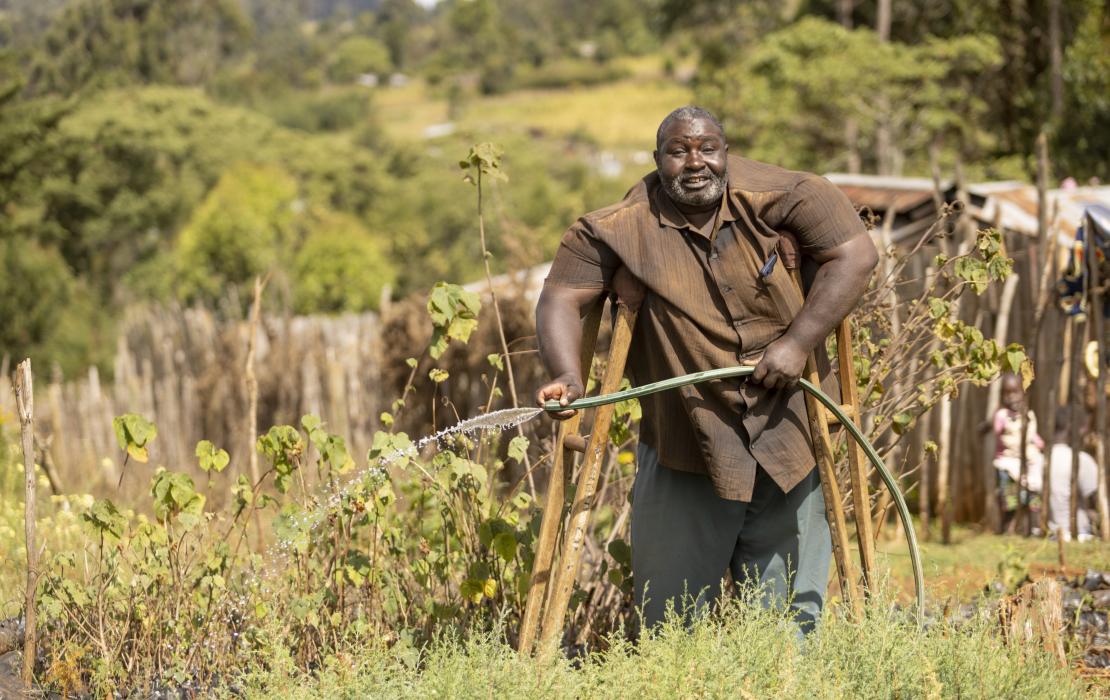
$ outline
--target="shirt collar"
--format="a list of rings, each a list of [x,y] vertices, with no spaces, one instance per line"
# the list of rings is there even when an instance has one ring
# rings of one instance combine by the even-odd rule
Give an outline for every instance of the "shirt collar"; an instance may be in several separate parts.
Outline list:
[[[660,180],[659,186],[655,190],[655,200],[660,224],[678,230],[686,229],[692,232],[701,234],[700,230],[690,224],[686,217],[676,206],[664,189]],[[732,191],[727,185],[721,199],[721,208],[719,212],[719,226],[736,221],[738,217],[735,210],[735,205],[732,201]]]

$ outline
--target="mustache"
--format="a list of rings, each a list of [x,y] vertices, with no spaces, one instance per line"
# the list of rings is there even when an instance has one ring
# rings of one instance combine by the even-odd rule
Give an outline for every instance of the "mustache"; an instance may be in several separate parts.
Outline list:
[[[703,178],[713,179],[716,177],[708,167],[706,167],[699,171],[691,173],[684,173],[679,176],[680,181],[684,182],[696,178]]]

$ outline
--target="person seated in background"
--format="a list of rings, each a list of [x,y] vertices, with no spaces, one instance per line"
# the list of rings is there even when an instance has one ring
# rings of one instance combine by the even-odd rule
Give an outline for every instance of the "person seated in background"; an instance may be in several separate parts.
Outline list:
[[[1049,531],[1066,541],[1073,539],[1070,524],[1070,505],[1073,450],[1069,442],[1069,433],[1073,414],[1068,406],[1059,408],[1056,415],[1056,427],[1050,454],[1049,497],[1045,507],[1049,508]],[[1077,527],[1079,541],[1087,541],[1093,538],[1088,507],[1097,487],[1097,464],[1093,457],[1080,450],[1079,455]],[[1042,469],[1030,472],[1029,486],[1031,490],[1042,491]],[[1080,415],[1081,435],[1086,432],[1086,420]]]
[[[1028,474],[1034,472],[1042,473],[1044,460],[1043,454],[1044,442],[1037,432],[1036,418],[1032,410],[1026,406],[1025,395],[1020,377],[1012,373],[1007,373],[1002,376],[1001,399],[1002,406],[995,412],[992,423],[995,440],[995,451],[993,462],[997,478],[999,507],[1003,532],[1011,532],[1015,524],[1014,517],[1021,502],[1031,507],[1035,505],[1032,501],[1028,481]],[[1028,420],[1027,436],[1024,447],[1027,460],[1026,482],[1021,484],[1022,416],[1024,412]]]

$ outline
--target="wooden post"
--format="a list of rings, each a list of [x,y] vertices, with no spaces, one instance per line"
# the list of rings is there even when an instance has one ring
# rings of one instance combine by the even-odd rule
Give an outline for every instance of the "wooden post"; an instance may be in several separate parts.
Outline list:
[[[849,460],[849,472],[852,489],[852,499],[864,589],[869,592],[875,583],[873,579],[875,568],[874,533],[870,503],[867,462],[862,447],[846,435]],[[836,331],[838,362],[840,373],[842,403],[852,408],[851,420],[858,422],[860,418],[860,404],[857,393],[856,376],[852,362],[853,346],[849,319],[845,318],[839,325]]]
[[[25,538],[27,558],[26,563],[26,584],[24,621],[25,625],[22,672],[22,681],[28,689],[33,683],[36,648],[36,620],[35,597],[37,585],[37,552],[35,535],[36,517],[36,482],[33,440],[34,431],[33,418],[33,384],[30,358],[18,364],[13,383],[20,423],[25,477]]]
[[[517,648],[522,655],[531,653],[542,609],[546,600],[558,535],[562,523],[566,489],[573,463],[573,455],[565,445],[568,436],[577,435],[582,416],[580,412],[563,422],[559,426],[553,453],[553,464],[539,532],[528,594],[521,624]],[[580,353],[580,370],[584,383],[588,380],[605,302],[604,297],[600,297],[584,319]]]
[[[806,392],[805,398],[812,445],[819,474],[830,532],[832,551],[842,595],[856,614],[862,616],[863,609],[861,592],[850,562],[847,528],[842,496],[836,476],[835,461],[826,410],[813,396]],[[784,263],[791,273],[798,298],[799,308],[804,302],[804,287],[799,268],[788,259],[784,259]],[[821,386],[814,353],[810,352],[803,376],[815,386]],[[856,512],[856,520],[860,519],[862,513]],[[863,516],[869,518],[869,512]]]
[[[1072,538],[1078,538],[1078,487],[1079,457],[1082,446],[1079,429],[1081,417],[1080,405],[1079,369],[1082,364],[1084,334],[1081,321],[1074,317],[1070,320],[1073,327],[1069,379],[1069,404],[1071,408],[1071,421],[1069,437],[1072,453],[1069,511],[1069,530]]]
[[[600,471],[608,440],[608,429],[615,407],[612,403],[596,408],[592,428],[579,477],[564,539],[564,548],[555,581],[545,613],[540,634],[540,642],[543,650],[547,650],[563,629],[563,624],[585,543],[587,530],[592,512]],[[602,394],[612,393],[620,388],[637,313],[623,304],[619,304],[616,325],[613,332],[605,373],[600,388]]]

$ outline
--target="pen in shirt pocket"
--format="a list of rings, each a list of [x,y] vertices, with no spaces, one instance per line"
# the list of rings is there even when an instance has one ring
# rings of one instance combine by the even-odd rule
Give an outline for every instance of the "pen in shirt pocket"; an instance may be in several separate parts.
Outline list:
[[[778,256],[777,251],[773,251],[770,256],[759,270],[759,274],[762,279],[767,279],[772,272],[778,260]]]

